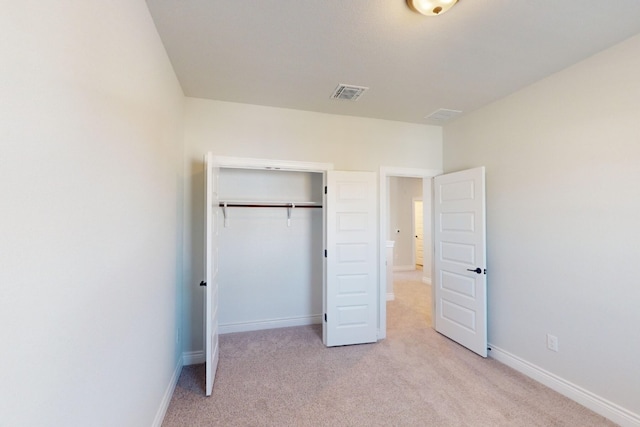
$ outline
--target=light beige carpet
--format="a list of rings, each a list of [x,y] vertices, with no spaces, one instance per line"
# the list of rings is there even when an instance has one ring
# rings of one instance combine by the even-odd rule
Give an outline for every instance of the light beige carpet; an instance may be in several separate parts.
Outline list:
[[[436,333],[431,327],[430,287],[420,282],[421,272],[396,273],[395,288],[396,300],[388,303],[388,338],[376,344],[329,348],[322,346],[320,325],[224,335],[220,338],[220,361],[213,396],[204,397],[204,365],[184,367],[165,419],[163,426],[495,426],[610,426],[614,424],[540,384],[491,359],[484,359]]]

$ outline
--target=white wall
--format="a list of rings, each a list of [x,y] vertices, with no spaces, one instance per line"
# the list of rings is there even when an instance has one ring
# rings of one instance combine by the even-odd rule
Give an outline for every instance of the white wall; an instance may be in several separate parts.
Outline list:
[[[640,35],[618,45],[489,106],[461,118],[444,128],[444,161],[446,172],[482,165],[487,167],[489,338],[492,344],[557,376],[640,415],[640,340],[638,336],[640,293],[637,264],[640,259],[640,92]],[[559,337],[559,353],[546,350],[546,333]]]
[[[180,275],[177,266],[181,261],[181,176],[183,96],[144,2],[127,0],[46,2],[26,1],[3,2],[0,17],[0,118],[0,237],[0,426],[151,426],[180,358],[175,339]]]
[[[185,213],[184,328],[189,330],[184,347],[185,351],[202,351],[203,291],[197,284],[202,280],[203,221],[203,154],[209,151],[221,156],[228,156],[333,163],[336,170],[361,170],[378,171],[381,165],[413,168],[438,169],[442,167],[441,127],[334,115],[251,105],[187,98],[185,106]]]
[[[415,237],[413,230],[413,198],[422,199],[423,194],[422,189],[422,178],[399,177],[389,177],[389,225],[388,227],[389,239],[395,241],[394,252],[394,269],[415,269],[413,250]],[[428,202],[425,208],[429,208]]]
[[[221,333],[320,322],[322,313],[323,239],[322,208],[294,208],[288,224],[288,210],[284,208],[261,208],[227,207],[227,226],[220,229],[219,250],[219,321]],[[236,169],[221,169],[219,193],[221,201],[276,202],[312,202],[321,206],[323,199],[323,173],[314,173]]]

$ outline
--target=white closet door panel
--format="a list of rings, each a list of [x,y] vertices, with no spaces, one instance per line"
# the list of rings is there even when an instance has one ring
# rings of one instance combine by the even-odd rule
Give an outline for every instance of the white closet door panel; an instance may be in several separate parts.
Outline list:
[[[378,295],[377,270],[377,238],[376,234],[377,220],[376,174],[368,172],[351,172],[329,171],[327,175],[327,271],[325,327],[325,345],[334,346],[375,342],[377,338]]]
[[[219,169],[214,166],[212,153],[208,153],[205,158],[206,177],[205,214],[206,221],[205,228],[205,280],[206,284],[205,307],[205,350],[206,372],[206,395],[211,396],[219,359],[218,322],[218,287],[219,256],[218,251],[220,214],[218,193]]]

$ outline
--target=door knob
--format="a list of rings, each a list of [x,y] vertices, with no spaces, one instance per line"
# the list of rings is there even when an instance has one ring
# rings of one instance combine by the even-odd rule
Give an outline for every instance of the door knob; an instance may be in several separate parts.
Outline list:
[[[482,272],[481,267],[480,269],[479,267],[475,269],[467,269],[467,271],[476,272],[474,273],[481,274]]]

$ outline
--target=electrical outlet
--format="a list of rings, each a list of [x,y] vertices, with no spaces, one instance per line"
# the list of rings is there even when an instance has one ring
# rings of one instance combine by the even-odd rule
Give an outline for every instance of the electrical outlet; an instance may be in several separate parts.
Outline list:
[[[558,337],[555,336],[550,334],[547,334],[547,348],[552,351],[558,352]]]

